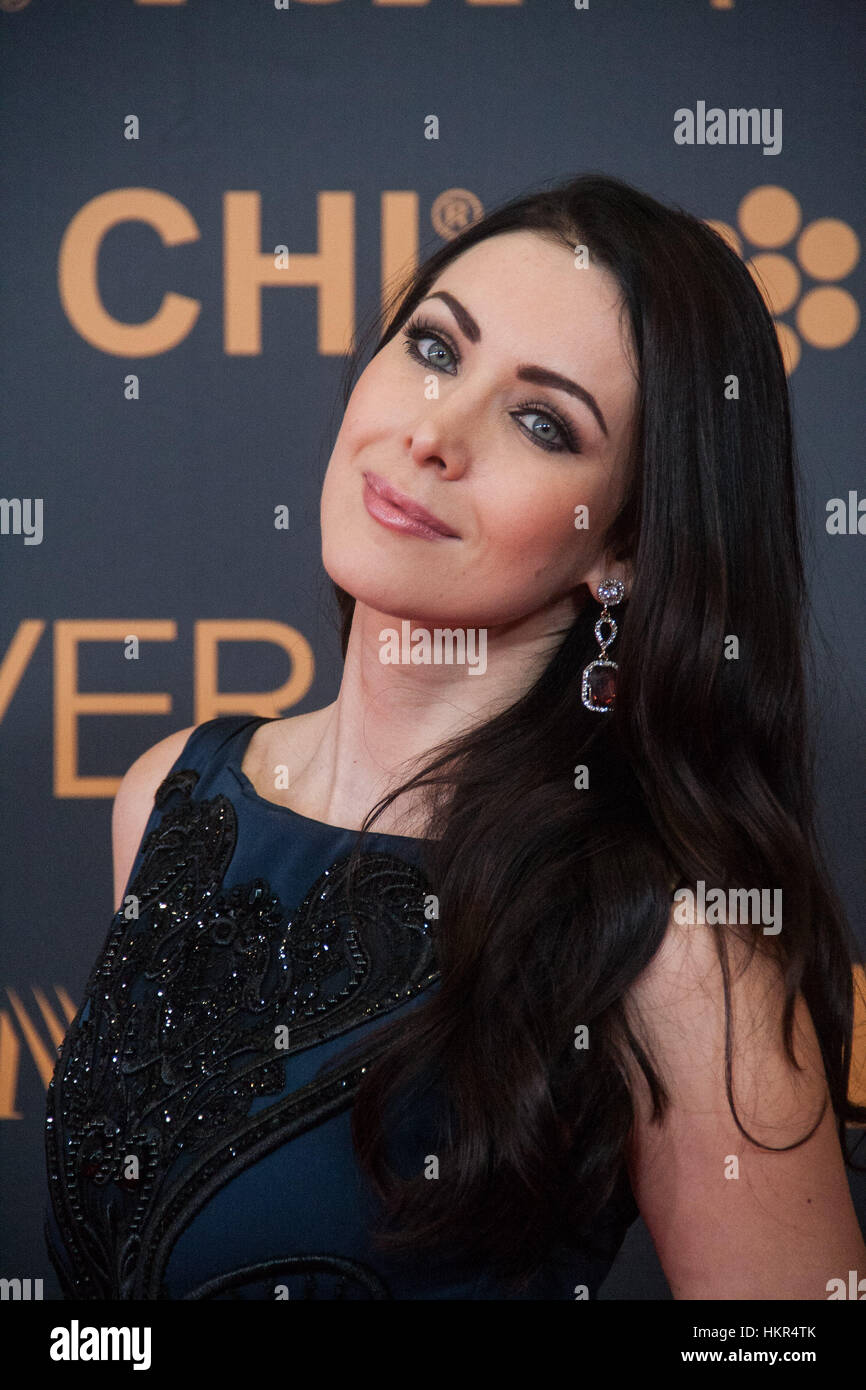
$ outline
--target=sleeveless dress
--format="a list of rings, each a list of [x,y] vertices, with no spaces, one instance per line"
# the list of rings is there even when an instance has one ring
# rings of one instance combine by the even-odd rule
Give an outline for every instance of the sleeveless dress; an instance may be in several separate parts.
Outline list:
[[[415,1259],[382,1252],[370,1239],[378,1205],[357,1162],[350,1133],[351,1106],[365,1063],[376,1056],[378,1030],[438,986],[418,840],[382,832],[367,833],[349,920],[344,870],[357,833],[313,820],[261,796],[240,767],[246,747],[262,717],[221,716],[197,727],[158,790],[123,898],[59,1053],[47,1096],[46,1153],[49,1188],[44,1237],[66,1299],[571,1299],[595,1295],[638,1211],[624,1166],[615,1193],[581,1248],[563,1247],[520,1295],[505,1290],[487,1268],[422,1252]],[[429,1090],[406,1107],[388,1137],[389,1163],[408,1177],[438,1151]],[[359,1039],[367,1043],[361,1055],[322,1070]]]

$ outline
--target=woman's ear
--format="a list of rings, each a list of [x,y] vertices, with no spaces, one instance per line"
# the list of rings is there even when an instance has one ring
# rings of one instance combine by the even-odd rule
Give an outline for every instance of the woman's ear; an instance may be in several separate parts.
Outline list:
[[[605,580],[618,580],[624,584],[624,599],[627,600],[630,594],[633,581],[633,570],[630,561],[617,561],[607,557],[586,576],[584,581],[596,601],[603,604],[603,600],[599,597],[598,586]]]

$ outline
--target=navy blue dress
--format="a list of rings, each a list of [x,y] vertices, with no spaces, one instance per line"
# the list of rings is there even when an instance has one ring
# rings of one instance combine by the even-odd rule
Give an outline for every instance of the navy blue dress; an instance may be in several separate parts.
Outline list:
[[[352,1100],[382,1024],[415,1007],[438,982],[417,839],[372,831],[363,842],[360,875],[347,912],[345,869],[357,834],[316,821],[261,796],[241,769],[244,750],[263,718],[228,715],[197,726],[157,793],[124,896],[66,1037],[48,1090],[46,1150],[50,1197],[44,1234],[66,1298],[87,1299],[574,1299],[581,1285],[594,1298],[637,1211],[626,1173],[583,1249],[562,1248],[520,1296],[509,1292],[486,1268],[420,1253],[417,1259],[384,1254],[371,1242],[377,1203],[355,1159],[350,1130]],[[428,1091],[389,1134],[389,1155],[398,1172],[423,1172],[427,1155],[438,1153]],[[365,1051],[333,1069],[322,1068],[361,1038]]]

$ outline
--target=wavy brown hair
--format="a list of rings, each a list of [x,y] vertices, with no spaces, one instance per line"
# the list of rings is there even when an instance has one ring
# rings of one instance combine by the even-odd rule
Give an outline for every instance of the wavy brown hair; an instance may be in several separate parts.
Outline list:
[[[781,888],[787,910],[778,937],[751,930],[752,947],[775,953],[784,973],[785,1005],[779,1024],[790,1061],[795,998],[802,991],[815,1025],[846,1162],[845,1122],[866,1123],[866,1108],[849,1102],[855,944],[822,856],[814,819],[814,748],[806,694],[807,608],[788,386],[773,322],[746,265],[705,222],[608,176],[589,174],[513,199],[433,253],[392,298],[375,353],[395,335],[447,265],[469,247],[506,231],[531,230],[571,251],[579,243],[617,279],[634,346],[639,389],[628,490],[604,545],[635,568],[630,597],[617,610],[618,685],[614,712],[599,717],[581,704],[581,671],[598,652],[592,628],[600,611],[590,596],[533,686],[496,718],[433,749],[421,768],[371,808],[358,838],[399,794],[425,786],[430,810],[422,863],[440,905],[434,940],[441,981],[418,1005],[380,1030],[384,1053],[368,1067],[353,1105],[352,1129],[359,1160],[383,1203],[379,1244],[393,1251],[448,1249],[486,1262],[524,1283],[562,1240],[578,1244],[615,1190],[636,1116],[626,1060],[644,1072],[658,1120],[669,1103],[663,1083],[626,1017],[625,995],[659,949],[669,922],[672,884]],[[436,1083],[448,1099],[438,1182],[395,1172],[388,1160],[386,1110],[414,1089]],[[733,1098],[728,930],[716,927],[726,1006],[728,1099],[740,1130]],[[355,599],[336,585],[344,657]],[[343,407],[364,350],[360,345],[349,361]],[[742,385],[739,400],[726,399],[725,378],[733,372]],[[575,1025],[588,1024],[591,1048],[574,1048]],[[575,792],[574,768],[589,767],[589,789]],[[723,658],[728,634],[739,637],[740,660]]]

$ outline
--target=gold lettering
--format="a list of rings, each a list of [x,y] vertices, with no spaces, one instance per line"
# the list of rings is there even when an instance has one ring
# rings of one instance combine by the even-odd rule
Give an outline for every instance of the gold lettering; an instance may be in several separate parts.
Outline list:
[[[852,1048],[852,1060],[849,1081],[849,1099],[860,1105],[866,1105],[866,970],[863,965],[857,964],[853,968],[854,980],[854,1014]]]
[[[46,625],[43,620],[30,619],[21,622],[0,667],[0,722],[4,718],[7,710]]]
[[[55,743],[55,796],[73,798],[114,797],[122,778],[106,776],[78,776],[78,717],[89,714],[166,714],[172,711],[172,699],[168,693],[133,693],[79,692],[78,687],[78,644],[83,641],[115,641],[119,646],[131,632],[147,641],[175,641],[177,636],[177,624],[170,620],[60,620],[55,623],[55,712],[54,721]]]
[[[32,991],[55,1050],[52,1055],[37,1031],[15,991],[10,988],[7,993],[18,1024],[44,1086],[48,1086],[56,1061],[56,1049],[60,1047],[68,1025],[75,1016],[76,1008],[63,986],[54,987],[66,1017],[66,1026],[57,1016],[40,987],[34,986]],[[0,1013],[0,1119],[21,1119],[22,1115],[16,1108],[20,1055],[20,1044],[7,1012],[3,1009]]]
[[[381,274],[382,294],[381,305],[384,316],[389,306],[389,297],[401,286],[401,282],[416,270],[418,254],[418,195],[414,192],[389,191],[381,195]]]
[[[275,267],[273,251],[261,251],[261,198],[259,192],[226,192],[224,200],[224,331],[226,352],[235,355],[261,354],[261,286],[313,286],[318,288],[318,352],[327,355],[345,355],[350,349],[354,333],[355,272],[354,195],[347,192],[322,192],[317,195],[319,252],[313,253],[290,251],[288,268]]]
[[[267,620],[203,620],[195,623],[195,720],[197,724],[223,714],[252,713],[267,716],[278,716],[285,708],[301,700],[312,684],[315,664],[310,644],[297,629],[279,622]],[[261,692],[220,692],[218,682],[218,647],[222,640],[273,642],[286,650],[293,662],[290,678],[276,690]]]
[[[200,232],[189,211],[176,199],[156,189],[130,188],[109,191],[89,201],[74,215],[62,238],[58,263],[58,279],[61,302],[70,322],[86,341],[102,351],[117,356],[148,357],[173,349],[188,335],[200,314],[201,302],[167,291],[158,311],[151,319],[139,324],[125,324],[110,316],[101,301],[98,279],[98,258],[104,236],[115,226],[128,221],[141,221],[153,227],[167,247],[198,240]]]

